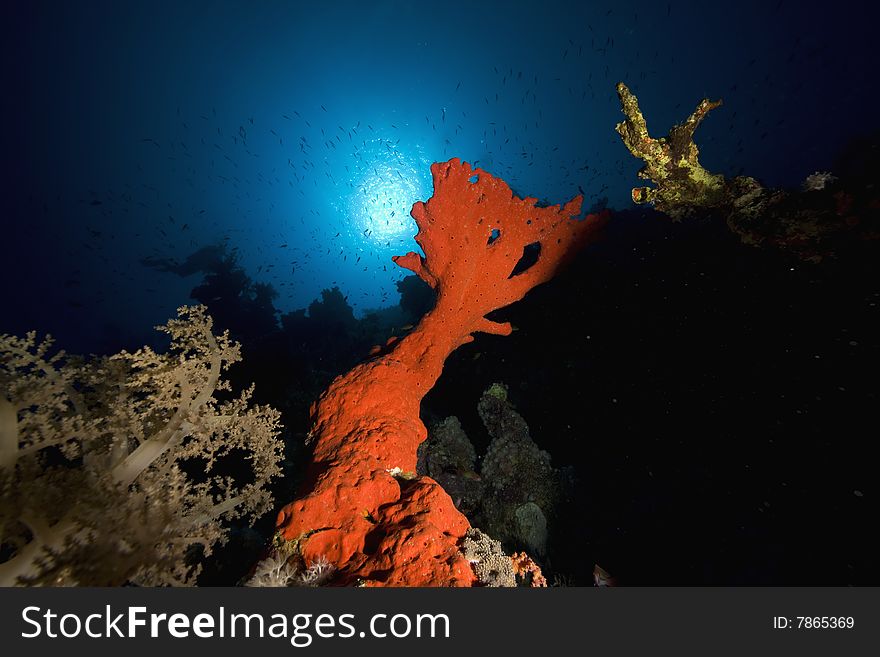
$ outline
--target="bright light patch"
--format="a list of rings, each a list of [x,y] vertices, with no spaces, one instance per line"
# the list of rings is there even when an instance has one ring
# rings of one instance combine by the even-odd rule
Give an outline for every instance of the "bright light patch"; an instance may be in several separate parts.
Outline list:
[[[350,195],[348,215],[361,236],[379,246],[393,246],[414,236],[418,228],[409,213],[415,201],[426,200],[430,195],[430,163],[418,153],[415,157],[407,157],[391,141],[376,139],[366,144],[358,153],[358,164],[352,178],[354,192]]]

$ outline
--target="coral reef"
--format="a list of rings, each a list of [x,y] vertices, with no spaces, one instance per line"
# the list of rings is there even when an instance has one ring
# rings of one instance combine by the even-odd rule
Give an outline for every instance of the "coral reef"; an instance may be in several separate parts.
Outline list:
[[[828,173],[816,173],[807,177],[801,190],[791,191],[765,188],[756,179],[740,175],[731,179],[706,171],[698,161],[698,149],[693,140],[694,132],[709,111],[720,106],[722,101],[702,100],[688,119],[672,128],[666,137],[656,138],[650,136],[636,97],[622,81],[616,86],[625,120],[615,126],[628,150],[646,163],[637,176],[653,181],[657,187],[637,187],[632,190],[632,199],[636,204],[649,203],[675,220],[712,214],[723,215],[728,226],[746,245],[769,245],[789,251],[808,261],[817,262],[836,253],[841,247],[853,242],[880,238],[880,200],[873,185],[867,186],[857,177],[840,179]]]
[[[417,474],[426,475],[438,482],[454,501],[456,508],[469,517],[480,507],[484,487],[480,477],[475,471],[476,465],[476,453],[473,445],[463,430],[457,417],[450,416],[432,428],[427,439],[419,446],[418,453]]]
[[[540,567],[524,552],[515,553],[510,557],[516,577],[520,578],[533,588],[547,587],[547,583],[546,579],[543,575]]]
[[[141,259],[141,264],[156,270],[186,277],[198,273],[205,274],[202,282],[191,290],[190,297],[207,308],[216,326],[229,331],[234,339],[247,342],[277,329],[276,310],[273,303],[279,294],[270,283],[252,281],[238,261],[237,249],[228,250],[225,242],[203,247],[192,253],[181,263],[172,258],[149,257]]]
[[[394,258],[398,264],[415,272],[437,292],[437,303],[419,325],[384,354],[361,364],[335,380],[314,405],[311,438],[314,459],[300,498],[281,509],[277,521],[278,537],[293,544],[293,549],[308,563],[323,556],[336,568],[337,582],[376,585],[473,585],[476,575],[458,548],[470,524],[434,479],[415,476],[418,447],[428,433],[419,417],[421,399],[439,378],[446,357],[458,347],[473,340],[474,331],[507,335],[513,327],[487,319],[487,314],[522,298],[531,288],[550,279],[562,264],[589,239],[606,215],[573,219],[581,210],[580,196],[563,206],[538,207],[535,198],[518,199],[504,182],[457,159],[431,165],[435,191],[428,203],[417,202],[411,211],[420,229],[416,238],[425,255],[412,253]],[[538,254],[529,267],[517,267],[528,250]]]
[[[699,151],[693,140],[693,134],[708,112],[720,106],[722,101],[702,100],[688,119],[672,128],[668,136],[658,139],[650,136],[637,99],[623,83],[618,83],[617,90],[626,120],[617,124],[616,129],[628,149],[636,157],[645,161],[645,165],[638,173],[638,177],[654,181],[658,188],[641,187],[632,189],[632,200],[637,203],[653,203],[657,209],[668,214],[690,212],[696,207],[711,207],[724,203],[724,176],[711,174],[702,167],[698,160]]]
[[[467,531],[461,545],[462,552],[467,560],[471,563],[479,583],[489,587],[516,587],[516,581],[513,560],[504,553],[500,541],[495,540],[478,529],[472,528]]]
[[[0,335],[0,530],[2,534],[0,584],[119,585],[127,582],[145,585],[194,584],[200,570],[200,561],[226,540],[227,530],[219,520],[264,514],[274,504],[266,486],[280,471],[279,414],[270,407],[249,405],[253,387],[234,397],[223,373],[240,359],[239,345],[226,334],[213,335],[211,319],[200,306],[179,308],[179,318],[157,328],[172,338],[168,354],[158,354],[148,347],[88,361],[52,352],[52,339],[38,341],[34,332],[23,338]],[[214,396],[224,390],[224,402]]]
[[[457,508],[483,530],[512,550],[527,550],[540,558],[546,557],[548,550],[548,516],[552,516],[564,486],[564,477],[550,464],[550,455],[538,447],[530,437],[528,426],[509,400],[507,386],[495,382],[484,392],[478,404],[478,413],[491,438],[478,475],[473,472],[475,459],[473,446],[455,416],[447,418],[433,428],[428,438],[419,448],[419,474],[429,474],[453,497]]]
[[[483,394],[478,405],[478,412],[492,439],[481,465],[481,477],[485,486],[478,517],[480,526],[505,544],[525,548],[539,556],[547,555],[547,516],[553,509],[558,498],[560,486],[558,473],[551,467],[549,454],[538,447],[530,437],[528,426],[509,401],[507,388],[496,382]]]

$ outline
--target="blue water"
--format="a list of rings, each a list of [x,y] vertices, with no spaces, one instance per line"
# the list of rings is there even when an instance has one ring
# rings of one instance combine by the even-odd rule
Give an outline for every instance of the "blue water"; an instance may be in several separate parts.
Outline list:
[[[517,193],[557,203],[584,191],[587,206],[606,196],[612,207],[627,208],[640,164],[624,149],[613,127],[621,117],[614,84],[624,80],[639,97],[655,136],[687,116],[702,97],[724,98],[724,105],[709,116],[696,134],[705,167],[729,175],[744,171],[770,185],[796,186],[808,173],[831,168],[834,155],[848,138],[865,130],[858,120],[879,94],[868,80],[876,66],[870,17],[857,4],[833,3],[818,14],[802,3],[785,0],[729,4],[508,2],[449,3],[395,2],[155,2],[21,3],[4,21],[4,100],[3,257],[0,262],[5,298],[0,311],[0,332],[49,331],[72,351],[106,352],[135,347],[186,303],[201,274],[182,277],[142,265],[144,257],[183,260],[202,246],[225,243],[251,278],[275,287],[279,312],[305,307],[327,287],[339,286],[357,313],[398,302],[394,282],[404,275],[390,257],[416,248],[410,206],[431,196],[430,163],[458,156],[504,178]]]

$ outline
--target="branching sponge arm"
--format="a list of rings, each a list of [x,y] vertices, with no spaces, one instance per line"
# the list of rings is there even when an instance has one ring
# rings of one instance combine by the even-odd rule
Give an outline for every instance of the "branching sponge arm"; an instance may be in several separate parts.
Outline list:
[[[455,332],[457,340],[463,340],[474,330],[505,334],[505,330],[484,319],[486,314],[521,299],[533,287],[552,278],[562,264],[585,244],[606,215],[592,215],[582,220],[574,219],[580,212],[583,197],[576,197],[563,206],[538,207],[536,198],[518,198],[503,180],[457,159],[431,166],[435,193],[427,203],[417,202],[411,211],[419,228],[416,240],[425,254],[424,258],[413,252],[395,258],[396,263],[413,271],[439,292],[436,313],[444,314],[451,323],[446,326]],[[537,261],[521,273],[513,274],[528,247],[538,251]]]
[[[450,353],[479,331],[503,335],[510,334],[511,325],[488,320],[486,314],[521,299],[531,288],[551,278],[568,257],[589,240],[605,215],[576,220],[582,201],[577,197],[564,206],[538,207],[534,198],[518,199],[503,181],[458,159],[432,165],[434,195],[425,203],[416,203],[411,211],[420,229],[416,238],[425,256],[412,252],[394,261],[417,274],[437,291],[437,303],[418,326],[383,356],[364,363],[334,381],[317,402],[313,411],[314,463],[301,496],[281,510],[277,523],[279,543],[307,565],[326,558],[335,568],[340,582],[398,586],[471,585],[476,575],[457,547],[470,525],[434,479],[414,476],[417,449],[428,433],[419,418],[420,401],[436,382]],[[527,248],[539,251],[531,267],[517,267]]]

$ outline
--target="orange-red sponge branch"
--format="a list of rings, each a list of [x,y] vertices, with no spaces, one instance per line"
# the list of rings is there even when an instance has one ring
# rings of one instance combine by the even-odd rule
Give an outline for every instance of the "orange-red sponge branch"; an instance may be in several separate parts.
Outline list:
[[[583,200],[579,196],[563,206],[537,207],[535,198],[518,199],[503,181],[455,159],[433,165],[434,196],[426,203],[416,203],[411,211],[420,229],[416,238],[426,257],[413,253],[394,258],[399,265],[411,270],[437,290],[437,305],[408,336],[399,341],[389,353],[361,364],[334,381],[313,407],[314,459],[304,495],[281,510],[276,524],[282,537],[295,543],[307,563],[323,556],[337,568],[344,581],[397,586],[473,585],[474,573],[457,546],[470,525],[439,485],[429,477],[414,477],[417,447],[428,435],[419,417],[421,399],[439,378],[446,357],[478,331],[507,335],[512,327],[486,319],[486,314],[522,298],[531,288],[550,279],[564,261],[589,239],[606,215],[591,215],[576,221]],[[537,261],[520,273],[513,273],[527,249],[537,252]]]

